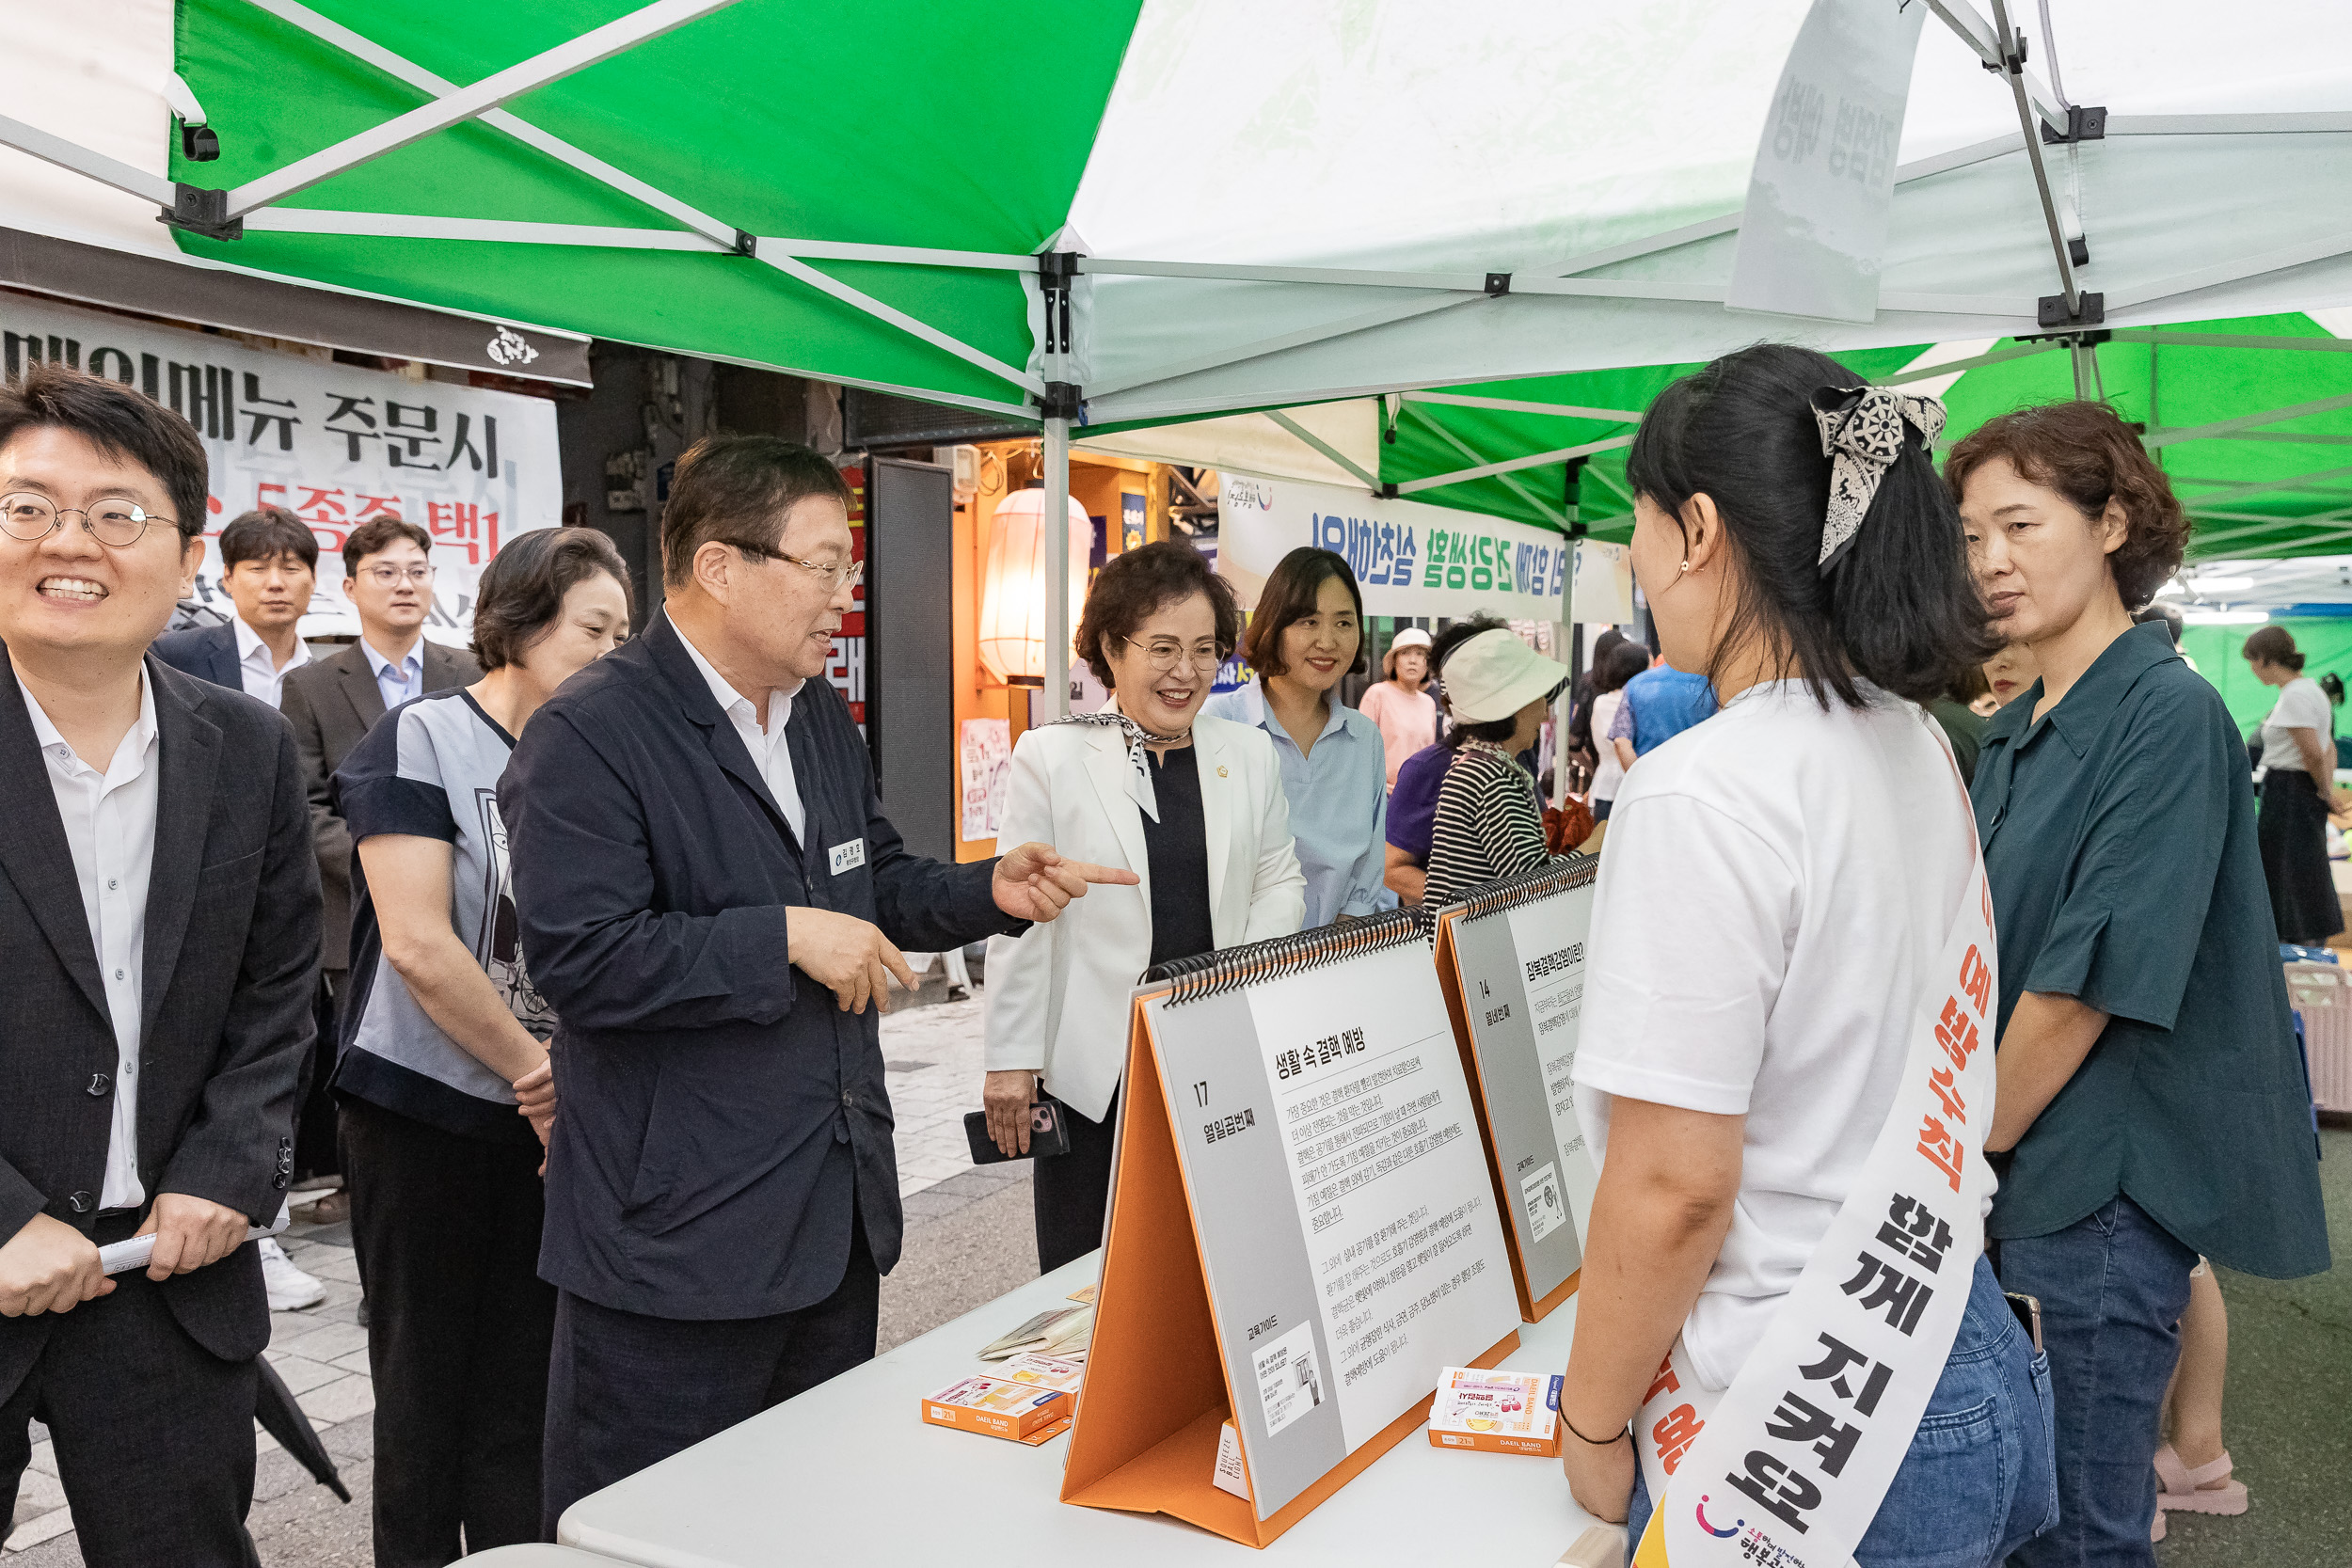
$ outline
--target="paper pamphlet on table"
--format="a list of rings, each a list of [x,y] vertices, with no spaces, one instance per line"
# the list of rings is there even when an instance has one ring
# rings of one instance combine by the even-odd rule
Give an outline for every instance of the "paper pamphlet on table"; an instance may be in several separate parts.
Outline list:
[[[100,1247],[99,1252],[103,1272],[108,1275],[145,1269],[151,1260],[156,1237],[151,1233],[134,1237]],[[246,1238],[246,1243],[278,1235],[290,1225],[290,1212],[282,1203],[276,1220],[267,1227],[249,1227]]]
[[[1094,1320],[1091,1305],[1049,1310],[1039,1314],[981,1349],[977,1354],[982,1361],[994,1361],[1026,1353],[1085,1356]]]
[[[1480,888],[1438,916],[1436,964],[1474,1095],[1493,1184],[1504,1214],[1514,1275],[1525,1321],[1536,1322],[1574,1292],[1598,1174],[1578,1118],[1572,1072],[1578,1045],[1597,856],[1579,856]]]
[[[1062,1497],[1087,1505],[1164,1512],[1263,1546],[1420,1422],[1443,1367],[1491,1363],[1516,1345],[1518,1320],[1505,1245],[1460,1057],[1420,927],[1405,913],[1240,949],[1137,994],[1097,1319]],[[1240,1447],[1248,1501],[1215,1484],[1220,1428],[1230,1419]]]

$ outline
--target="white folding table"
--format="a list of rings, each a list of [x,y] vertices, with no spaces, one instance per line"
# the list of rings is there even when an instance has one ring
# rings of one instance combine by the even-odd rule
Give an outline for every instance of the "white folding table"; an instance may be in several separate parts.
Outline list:
[[[814,1564],[1007,1565],[1100,1563],[1138,1568],[1242,1561],[1252,1549],[1170,1518],[1066,1505],[1058,1497],[1067,1434],[1037,1447],[923,1423],[918,1409],[925,1395],[984,1370],[978,1348],[1095,1279],[1100,1254],[1091,1254],[570,1507],[559,1525],[562,1543],[642,1568],[781,1568]],[[1572,1502],[1557,1460],[1434,1449],[1422,1429],[1406,1438],[1267,1548],[1266,1556],[1300,1565],[1478,1564],[1482,1568],[1549,1568],[1595,1521]],[[1521,1325],[1521,1346],[1504,1365],[1553,1372],[1565,1368],[1576,1304],[1573,1297],[1539,1325]]]

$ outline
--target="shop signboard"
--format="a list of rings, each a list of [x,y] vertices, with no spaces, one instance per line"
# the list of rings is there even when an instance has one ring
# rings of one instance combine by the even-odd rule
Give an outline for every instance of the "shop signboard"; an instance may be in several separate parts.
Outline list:
[[[1347,559],[1362,592],[1367,615],[1460,618],[1486,611],[1511,620],[1565,621],[1572,542],[1552,531],[1484,515],[1326,486],[1219,472],[1219,570],[1251,602],[1284,554],[1302,546],[1328,548]]]
[[[470,641],[472,609],[480,573],[506,539],[561,522],[562,488],[554,405],[545,399],[334,363],[331,359],[260,349],[230,336],[192,331],[0,293],[0,371],[12,382],[40,362],[59,362],[137,388],[186,417],[203,440],[210,465],[206,553],[193,590],[196,599],[230,613],[218,578],[217,537],[239,513],[265,503],[285,506],[308,521],[321,547],[316,588],[299,629],[304,638],[358,635],[357,616],[342,590],[342,545],[351,531],[373,516],[394,515],[426,528],[436,541],[434,603],[424,632],[437,641],[462,646]]]

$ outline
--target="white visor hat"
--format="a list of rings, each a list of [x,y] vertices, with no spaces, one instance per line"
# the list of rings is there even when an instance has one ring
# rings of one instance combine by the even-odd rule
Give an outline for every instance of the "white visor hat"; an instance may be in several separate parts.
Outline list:
[[[1468,639],[1446,658],[1441,673],[1456,722],[1484,723],[1508,719],[1529,704],[1541,700],[1567,679],[1567,672],[1561,665],[1532,649],[1513,630],[1497,627]]]

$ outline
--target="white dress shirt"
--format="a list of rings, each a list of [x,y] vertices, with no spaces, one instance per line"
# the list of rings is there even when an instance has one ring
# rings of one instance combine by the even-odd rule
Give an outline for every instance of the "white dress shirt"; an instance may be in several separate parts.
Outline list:
[[[242,689],[248,695],[268,703],[272,707],[282,707],[282,684],[286,675],[311,661],[310,647],[297,637],[293,654],[282,668],[276,665],[274,655],[256,631],[235,615],[230,619],[238,651]]]
[[[160,776],[157,721],[152,692],[142,666],[140,712],[103,774],[75,754],[29,689],[23,692],[27,713],[45,763],[71,852],[100,970],[118,1048],[111,1129],[100,1205],[104,1210],[137,1208],[146,1201],[137,1161],[137,1071],[141,1035],[144,924],[154,848]]]
[[[765,728],[754,705],[726,681],[681,630],[679,638],[715,698],[725,712],[797,838],[805,839],[804,811],[787,741],[787,730],[797,693],[804,682],[771,690]]]
[[[397,664],[380,653],[362,637],[358,644],[375,675],[387,712],[406,701],[423,694],[421,665],[421,638]]]

